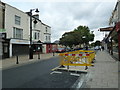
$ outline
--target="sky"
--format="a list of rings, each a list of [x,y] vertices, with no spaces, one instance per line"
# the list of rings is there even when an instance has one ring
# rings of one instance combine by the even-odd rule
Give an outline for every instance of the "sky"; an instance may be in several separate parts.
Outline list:
[[[94,41],[98,40],[102,40],[104,35],[104,33],[103,32],[99,32],[98,29],[100,28],[109,26],[109,19],[112,14],[113,9],[114,10],[117,0],[1,0],[1,1],[6,3],[23,11],[26,12],[30,11],[30,9],[38,8],[40,12],[39,11],[40,16],[40,20],[44,23],[50,26],[51,26],[51,36],[52,34],[51,41],[54,42],[55,40],[59,40],[64,33],[67,32],[72,31],[76,28],[81,25],[88,26],[91,31],[94,31],[95,36]]]

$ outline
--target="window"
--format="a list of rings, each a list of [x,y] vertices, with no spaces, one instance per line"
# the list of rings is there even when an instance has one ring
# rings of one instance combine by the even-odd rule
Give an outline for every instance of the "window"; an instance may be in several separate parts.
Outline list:
[[[34,32],[34,39],[39,39],[40,35],[39,32]]]
[[[16,15],[15,16],[15,24],[20,25],[21,17],[20,17]]]
[[[46,28],[46,33],[47,31],[47,26]]]
[[[23,39],[23,29],[15,28],[14,26],[13,31],[13,38]]]
[[[47,35],[46,37],[46,42],[47,40]]]
[[[33,38],[37,39],[37,33],[35,31],[34,35],[35,37]]]
[[[36,28],[36,24],[34,22],[34,28]]]
[[[39,32],[38,34],[38,40],[39,38]]]
[[[49,37],[49,42],[50,40],[50,35]]]

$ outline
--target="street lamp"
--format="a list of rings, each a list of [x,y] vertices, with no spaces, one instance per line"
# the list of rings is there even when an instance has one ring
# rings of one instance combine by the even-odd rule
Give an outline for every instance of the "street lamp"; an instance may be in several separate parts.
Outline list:
[[[87,51],[88,49],[88,47],[86,41],[85,43],[86,36],[83,36],[82,39],[84,40],[84,44]]]
[[[38,9],[30,9],[29,15],[30,17],[30,40],[29,53],[29,59],[33,59],[33,53],[32,40],[32,11],[37,10],[34,12],[39,13]]]

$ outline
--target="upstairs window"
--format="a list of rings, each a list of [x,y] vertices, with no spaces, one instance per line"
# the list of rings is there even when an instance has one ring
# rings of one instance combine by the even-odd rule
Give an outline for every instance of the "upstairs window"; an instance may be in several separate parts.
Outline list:
[[[21,17],[16,15],[15,16],[15,23],[16,25],[20,25],[21,21]]]
[[[46,34],[47,32],[47,26],[46,28]]]
[[[47,40],[47,35],[46,37],[46,42]]]
[[[13,38],[22,39],[23,39],[23,29],[15,28],[14,26],[13,31]]]
[[[34,39],[37,39],[37,33],[35,31],[34,35]]]
[[[34,39],[39,39],[40,37],[40,36],[39,32],[34,32]]]
[[[49,42],[51,38],[50,37],[49,35]]]

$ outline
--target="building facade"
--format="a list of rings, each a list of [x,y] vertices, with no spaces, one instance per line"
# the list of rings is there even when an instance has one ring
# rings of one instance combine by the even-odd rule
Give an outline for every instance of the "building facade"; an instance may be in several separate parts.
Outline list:
[[[5,27],[7,36],[6,38],[10,40],[9,45],[9,52],[10,50],[9,55],[10,57],[15,55],[24,54],[29,52],[29,46],[28,48],[29,44],[29,34],[30,36],[29,31],[29,18],[27,14],[19,10],[18,9],[7,4],[5,4]]]
[[[110,26],[114,26],[113,30],[110,32],[107,38],[108,41],[109,39],[109,44],[111,51],[111,55],[112,55],[118,59],[120,62],[120,0],[118,0],[116,4],[115,9],[114,9],[111,17],[110,18],[109,24]]]
[[[29,53],[30,37],[30,15],[27,13],[20,10],[5,3],[1,2],[0,3],[4,4],[4,14],[1,14],[0,12],[0,18],[3,17],[4,17],[4,20],[2,21],[4,28],[5,32],[4,32],[6,35],[6,39],[8,40],[8,44],[7,48],[8,50],[8,54],[7,56],[5,55],[3,56],[9,57],[11,57],[17,55],[27,54]],[[35,15],[32,15],[32,42],[33,50],[34,52],[38,51],[43,52],[46,47],[42,47],[42,43],[51,43],[51,27],[43,23],[39,18],[39,14]],[[1,31],[0,33],[2,33]]]
[[[111,55],[120,61],[120,0],[118,0],[115,7],[109,20],[109,25],[113,27],[113,28],[110,32],[106,39],[109,52]]]
[[[5,24],[5,4],[1,2],[0,3],[0,57],[8,57],[9,55],[9,39],[6,39],[6,35]]]

